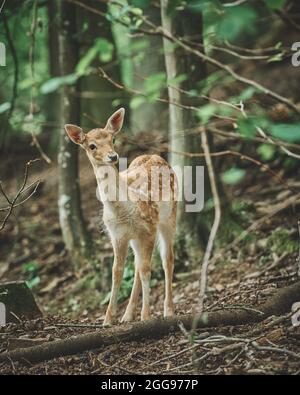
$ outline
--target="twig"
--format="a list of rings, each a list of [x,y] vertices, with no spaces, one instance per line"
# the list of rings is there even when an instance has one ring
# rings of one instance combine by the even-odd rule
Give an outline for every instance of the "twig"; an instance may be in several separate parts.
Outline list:
[[[3,0],[2,4],[0,8],[0,15],[6,2],[6,0]]]
[[[278,266],[282,261],[288,254],[287,252],[284,252],[281,256],[276,258],[273,263],[262,270],[257,272],[251,273],[245,276],[245,279],[251,279],[260,277],[264,275],[264,274]]]
[[[38,179],[24,189],[21,194],[25,193],[27,190],[34,186],[33,190],[32,191],[25,199],[18,203],[14,205],[14,209],[15,208],[19,206],[22,205],[32,197],[36,192],[38,187],[42,181],[41,179]],[[10,209],[10,205],[6,207],[0,208],[0,212],[2,211],[6,211]],[[4,191],[1,182],[0,183],[0,189],[3,194],[4,194]],[[8,203],[11,205],[11,202]]]
[[[300,222],[298,219],[298,227],[299,241],[298,239],[299,247],[297,260],[298,266],[298,275],[300,278]]]
[[[178,352],[162,358],[150,364],[149,366],[153,366],[165,361],[169,361],[169,360],[185,353],[199,347],[199,344],[188,347]]]
[[[25,171],[23,181],[21,186],[14,198],[12,200],[8,199],[7,195],[4,193],[4,195],[10,203],[10,206],[0,228],[1,232],[4,228],[6,224],[8,219],[12,213],[13,209],[16,207],[17,201],[19,197],[25,189],[28,177],[29,169],[30,166],[35,162],[39,160],[40,159],[36,159],[34,160],[30,160],[30,161],[26,163]],[[3,188],[0,182],[1,188],[3,192]],[[36,187],[35,192],[37,188],[38,187]],[[27,200],[29,199],[25,199],[25,201]]]
[[[283,353],[285,354],[293,357],[300,360],[300,354],[293,352],[285,348],[282,348],[270,346],[259,346],[256,342],[252,342],[252,346],[257,350],[262,351],[270,351],[279,353]]]
[[[210,150],[206,132],[204,131],[201,135],[202,147],[205,155],[205,159],[207,166],[210,182],[213,200],[214,202],[215,216],[213,226],[212,226],[207,245],[203,260],[201,269],[200,290],[200,300],[199,302],[200,314],[202,314],[207,284],[207,274],[208,266],[210,259],[214,243],[215,238],[218,230],[221,218],[221,207],[214,170],[210,154]]]

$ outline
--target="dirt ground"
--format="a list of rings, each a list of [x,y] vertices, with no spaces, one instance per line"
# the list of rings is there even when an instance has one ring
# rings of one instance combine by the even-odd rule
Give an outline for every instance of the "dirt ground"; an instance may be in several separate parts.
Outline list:
[[[27,280],[44,315],[41,319],[13,324],[0,328],[0,353],[15,348],[15,339],[34,339],[39,342],[66,338],[94,330],[105,331],[101,326],[106,306],[100,303],[104,296],[99,290],[98,281],[103,282],[101,270],[98,277],[90,267],[83,267],[79,272],[74,270],[64,249],[59,226],[56,202],[57,196],[56,167],[42,164],[33,169],[30,180],[41,177],[44,181],[36,196],[15,211],[1,236],[0,281]],[[300,374],[300,327],[292,326],[291,314],[287,314],[278,321],[278,317],[271,317],[259,324],[200,330],[192,345],[183,327],[177,334],[160,339],[116,344],[80,354],[31,365],[14,362],[0,364],[0,374],[187,374]],[[224,243],[215,250],[221,256],[212,261],[209,271],[209,284],[205,306],[205,310],[232,309],[242,306],[259,309],[259,305],[275,293],[277,289],[297,281],[298,258],[297,206],[292,204],[275,215],[269,214],[293,196],[293,192],[285,189],[268,175],[258,171],[255,176],[257,181],[247,180],[239,187],[229,189],[228,193],[233,202],[240,204],[239,215],[241,227],[245,229],[251,225],[257,224],[245,240],[238,243]],[[105,258],[102,269],[109,265],[112,252],[104,233],[99,228],[99,203],[95,196],[95,181],[85,158],[81,158],[81,180],[83,195],[83,206],[89,229],[95,239],[99,239],[99,253]],[[176,271],[173,284],[176,314],[184,314],[196,311],[199,301],[199,269],[186,266],[185,270]],[[164,284],[159,277],[153,284],[151,298],[153,316],[161,316],[163,308]],[[15,190],[22,173],[20,168],[14,169],[8,159],[6,164],[7,174],[6,186],[11,193]],[[300,182],[286,173],[285,180],[295,188],[299,188]],[[120,303],[120,316],[125,309],[126,300]],[[104,276],[105,285],[108,291],[110,285],[108,276]]]

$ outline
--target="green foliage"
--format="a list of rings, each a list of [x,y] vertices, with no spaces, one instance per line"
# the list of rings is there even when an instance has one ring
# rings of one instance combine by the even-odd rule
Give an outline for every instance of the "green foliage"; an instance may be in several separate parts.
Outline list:
[[[297,237],[293,237],[290,230],[282,228],[277,228],[279,229],[274,230],[271,235],[268,239],[267,243],[267,247],[273,252],[274,252],[279,255],[280,255],[285,252],[288,253],[293,253],[298,251],[298,242]]]
[[[162,91],[166,86],[166,74],[163,72],[158,72],[160,73],[153,74],[147,78],[144,82],[143,87],[143,95],[138,95],[133,97],[130,102],[130,108],[135,109],[139,107],[146,102],[153,102],[160,97]]]
[[[165,88],[166,84],[166,73],[162,72],[158,72],[160,73],[153,74],[146,79],[144,83],[144,91],[147,96],[149,101],[155,101],[160,95],[161,90]]]
[[[257,15],[253,8],[247,5],[240,5],[242,6],[231,7],[227,7],[224,13],[221,17],[218,23],[216,23],[216,32],[217,36],[224,40],[233,40],[239,35],[243,33],[253,33],[255,30],[255,24],[257,17]]]
[[[38,7],[38,18],[41,22],[35,32],[35,48],[34,53],[35,67],[34,80],[32,77],[32,73],[29,60],[29,50],[31,42],[29,38],[28,34],[31,29],[32,19],[32,1],[26,1],[19,4],[11,14],[10,9],[11,5],[7,3],[5,7],[7,11],[8,23],[13,39],[14,44],[17,54],[19,66],[19,74],[18,93],[17,98],[10,122],[10,129],[7,135],[9,144],[10,140],[15,142],[14,138],[24,132],[24,128],[25,122],[29,128],[29,123],[26,117],[29,112],[29,106],[32,99],[34,102],[36,111],[34,114],[34,121],[38,113],[39,117],[39,121],[45,119],[45,97],[41,95],[39,88],[42,83],[49,78],[49,48],[46,43],[48,31],[47,26],[47,11],[46,7]],[[0,121],[2,124],[10,105],[14,78],[14,71],[15,67],[11,51],[7,49],[7,66],[0,69],[3,74],[1,82],[0,107]],[[42,126],[31,121],[32,130],[29,131],[35,133]]]
[[[256,129],[254,120],[249,118],[240,118],[238,121],[238,130],[241,135],[246,138],[250,138],[254,137],[256,133]]]
[[[149,0],[132,0],[132,4],[136,7],[138,7],[142,9],[146,9],[150,5],[151,1]]]
[[[130,102],[130,108],[133,109],[133,110],[138,108],[147,101],[146,97],[141,95],[138,95],[133,97]]]
[[[78,75],[74,74],[70,74],[64,76],[51,78],[47,81],[41,86],[40,90],[42,94],[48,94],[53,92],[60,88],[61,86],[66,85],[72,85],[77,81],[78,77]]]
[[[257,151],[263,161],[270,161],[275,158],[274,157],[276,152],[276,148],[274,145],[266,144],[261,144],[257,149]]]
[[[297,169],[298,171],[299,165],[299,160],[289,157],[285,158],[283,165],[287,170],[292,170]]]
[[[11,103],[9,102],[5,102],[1,104],[0,107],[0,114],[1,114],[9,110],[11,106]]]
[[[95,58],[98,57],[102,63],[106,63],[111,61],[113,57],[114,48],[113,44],[104,38],[97,38],[92,46],[87,52],[80,60],[76,68],[76,74],[80,76],[86,74],[90,65]]]
[[[285,4],[286,0],[264,0],[264,1],[269,9],[272,11],[275,10],[279,10],[283,8]]]
[[[253,138],[256,134],[256,128],[259,127],[264,129],[265,128],[269,128],[271,124],[267,117],[262,113],[260,116],[250,117],[246,118],[244,117],[240,117],[237,123],[238,127],[238,130],[241,135],[247,139],[249,139]]]
[[[28,272],[26,273],[30,272],[28,273],[34,272],[38,270],[39,266],[38,262],[34,261],[28,263],[26,263],[22,265],[22,268],[23,272]]]
[[[209,104],[203,106],[197,111],[197,115],[199,118],[202,124],[204,124],[208,123],[211,118],[215,115],[224,116],[231,116],[234,110],[226,105],[222,105],[209,103]]]
[[[128,264],[125,268],[123,277],[120,289],[118,296],[118,302],[122,302],[128,298],[130,294],[132,288],[134,276],[134,268],[133,264]],[[108,303],[109,301],[111,292],[108,292],[101,302],[102,305]]]
[[[209,104],[202,106],[197,112],[197,116],[198,116],[202,124],[205,124],[209,122],[209,121],[212,117],[217,111],[217,106],[213,104]]]
[[[206,12],[204,11],[215,12],[219,11],[223,8],[219,0],[187,0],[187,5],[188,9],[194,12]]]
[[[38,268],[39,270],[39,266],[38,262],[34,261],[28,263],[26,263],[22,265],[22,269],[23,273],[27,275],[28,278],[27,278],[26,282],[27,286],[31,289],[36,286],[40,283],[40,278],[37,274]]]
[[[191,11],[203,13],[206,29],[214,28],[213,29],[216,35],[220,40],[233,40],[243,33],[248,33],[253,34],[255,31],[255,26],[257,18],[257,14],[253,7],[247,4],[243,4],[229,7],[223,6],[219,0],[192,0],[187,2],[187,6]]]
[[[270,129],[273,136],[284,141],[291,143],[296,143],[300,142],[300,122],[296,122],[298,123],[290,124],[278,124],[272,125]]]
[[[232,167],[232,168],[224,172],[221,177],[222,177],[222,181],[226,184],[230,185],[234,185],[240,183],[244,178],[246,174],[246,171],[243,169],[235,167]]]

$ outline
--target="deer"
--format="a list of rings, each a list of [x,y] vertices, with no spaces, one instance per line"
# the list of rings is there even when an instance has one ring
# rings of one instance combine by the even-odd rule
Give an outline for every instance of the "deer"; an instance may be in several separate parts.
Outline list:
[[[84,134],[82,127],[70,124],[65,124],[65,130],[72,141],[84,149],[93,168],[103,206],[103,222],[111,241],[114,257],[112,269],[112,283],[109,303],[105,314],[104,325],[111,325],[116,321],[118,292],[120,288],[129,244],[134,254],[134,278],[129,301],[121,322],[127,322],[135,320],[140,294],[142,289],[142,297],[141,320],[145,321],[151,319],[150,302],[151,259],[156,242],[158,242],[165,280],[164,317],[174,316],[174,308],[172,292],[172,283],[174,268],[174,262],[173,241],[176,229],[176,215],[177,201],[176,197],[177,185],[176,174],[166,160],[158,155],[141,155],[135,158],[126,170],[119,171],[117,167],[119,156],[115,151],[114,146],[115,135],[122,129],[125,113],[124,108],[120,108],[110,116],[104,128],[95,128]],[[162,181],[163,176],[159,178],[159,182],[151,182],[153,174],[159,174],[161,168],[168,170],[170,176]],[[170,194],[163,200],[162,193],[164,188],[169,188]],[[113,191],[107,198],[105,193],[108,184]],[[121,189],[127,194],[127,199],[119,199]],[[138,178],[141,188],[134,186]],[[156,199],[152,199],[153,195],[156,195]]]

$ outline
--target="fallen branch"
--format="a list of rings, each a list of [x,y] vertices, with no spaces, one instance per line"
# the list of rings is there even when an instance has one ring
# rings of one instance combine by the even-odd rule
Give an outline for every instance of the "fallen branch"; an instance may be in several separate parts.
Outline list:
[[[156,339],[179,331],[179,323],[181,322],[187,329],[191,329],[194,322],[197,321],[197,329],[211,327],[248,324],[262,321],[270,316],[284,314],[290,311],[292,305],[299,300],[300,290],[300,281],[285,288],[280,289],[269,301],[258,307],[260,314],[255,311],[242,309],[241,310],[227,311],[222,310],[203,314],[199,317],[190,314],[164,319],[155,319],[144,322],[123,325],[84,334],[75,337],[59,340],[33,347],[26,348],[0,354],[0,362],[5,362],[18,361],[30,363],[45,361],[50,359],[78,353],[121,342],[138,341],[149,339]]]

